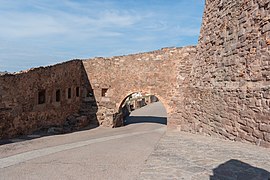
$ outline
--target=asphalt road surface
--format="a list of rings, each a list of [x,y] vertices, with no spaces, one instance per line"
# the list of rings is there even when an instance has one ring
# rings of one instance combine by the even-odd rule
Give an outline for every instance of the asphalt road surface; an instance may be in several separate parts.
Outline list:
[[[166,112],[161,103],[157,102],[132,112],[130,116],[126,121],[126,126],[114,129],[106,128],[101,127],[85,131],[77,132],[69,134],[44,137],[31,140],[13,143],[0,146],[0,180],[23,179],[31,180],[50,179],[99,179],[137,179],[140,172],[148,157],[154,150],[155,146],[166,130]]]

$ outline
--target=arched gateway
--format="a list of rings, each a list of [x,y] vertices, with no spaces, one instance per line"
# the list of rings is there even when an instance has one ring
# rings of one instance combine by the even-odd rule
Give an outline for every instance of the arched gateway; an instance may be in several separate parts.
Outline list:
[[[131,55],[108,58],[97,58],[86,60],[75,60],[52,66],[37,68],[15,74],[8,74],[0,77],[0,120],[0,138],[12,137],[18,135],[31,133],[35,130],[42,128],[47,128],[53,126],[74,125],[75,121],[79,121],[79,126],[87,123],[93,123],[109,127],[119,126],[120,116],[119,107],[126,96],[134,92],[147,92],[156,96],[163,102],[168,114],[168,123],[169,127],[176,127],[176,122],[174,118],[180,101],[181,95],[188,80],[188,76],[191,70],[191,57],[195,57],[196,47],[186,47],[184,48],[166,48],[156,51]]]
[[[182,87],[188,82],[187,78],[191,68],[191,64],[190,57],[195,55],[196,50],[195,47],[188,47],[184,48],[166,48],[156,51],[145,53],[109,58],[99,58],[88,60],[82,62],[85,73],[85,82],[91,84],[91,89],[87,90],[94,95],[98,109],[97,114],[97,118],[100,124],[104,126],[110,126],[115,127],[118,123],[116,117],[119,117],[119,107],[124,99],[130,94],[134,92],[146,92],[156,96],[163,102],[168,114],[168,126],[174,124],[173,115],[175,113],[176,109],[177,98],[181,95]]]
[[[153,52],[107,58],[97,58],[89,60],[76,60],[49,67],[39,68],[16,74],[8,74],[0,77],[0,138],[10,137],[16,135],[29,133],[38,128],[53,125],[60,125],[64,123],[67,116],[75,113],[79,113],[104,126],[115,126],[119,112],[119,105],[128,94],[139,91],[151,93],[159,97],[165,105],[168,115],[168,127],[184,131],[220,137],[237,141],[244,141],[270,148],[270,33],[270,0],[254,0],[250,1],[244,0],[205,0],[206,6],[199,41],[197,47],[173,48],[166,48]]]
[[[157,123],[167,125],[167,111],[164,105],[161,100],[161,99],[154,95],[148,93],[142,92],[135,92],[133,93],[128,95],[121,103],[118,109],[118,112],[114,118],[114,125],[115,127],[138,123],[144,123],[148,122],[153,123]],[[141,109],[139,110],[136,109]]]

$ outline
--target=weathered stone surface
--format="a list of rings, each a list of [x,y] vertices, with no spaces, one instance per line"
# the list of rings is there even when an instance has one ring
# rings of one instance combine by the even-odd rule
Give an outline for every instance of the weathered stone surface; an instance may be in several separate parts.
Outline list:
[[[238,179],[249,180],[253,179],[256,180],[268,180],[270,177],[270,154],[269,150],[261,147],[256,147],[251,145],[238,142],[232,142],[210,137],[206,137],[180,132],[180,134],[170,132],[161,138],[155,149],[149,157],[142,169],[140,174],[137,179],[171,179],[214,180],[220,179],[221,180],[234,180]]]
[[[77,120],[76,128],[79,129],[83,128],[89,125],[89,121],[87,117],[88,116],[81,116],[75,119]]]
[[[47,132],[49,134],[59,134],[63,133],[63,128],[59,127],[50,127]]]
[[[195,56],[196,51],[196,47],[187,47],[183,48],[165,48],[156,51],[145,53],[136,54],[124,56],[118,56],[110,58],[96,58],[82,61],[90,83],[94,82],[98,84],[98,86],[93,86],[93,93],[94,93],[98,108],[97,116],[99,123],[104,126],[117,127],[122,121],[118,113],[121,104],[127,96],[135,92],[149,93],[158,97],[167,109],[169,115],[176,111],[178,108],[175,103],[179,99],[174,97],[176,97],[176,90],[188,83],[187,78],[191,70],[191,57]],[[102,97],[102,89],[107,89],[106,95]],[[115,120],[116,117],[120,120]]]
[[[75,96],[76,87],[82,87],[82,65],[81,61],[76,61],[76,60],[52,66],[36,68],[26,71],[13,74],[7,74],[3,76],[0,76],[0,86],[2,90],[0,92],[0,103],[5,107],[0,109],[0,138],[4,138],[13,137],[17,135],[29,134],[38,129],[61,125],[63,124],[67,116],[71,114],[77,113],[81,103],[80,98]],[[43,104],[39,104],[38,94],[41,90],[45,90],[45,101]],[[56,102],[56,90],[60,89],[60,102]],[[68,88],[71,88],[71,98],[69,99],[67,95]]]
[[[80,61],[72,61],[50,67],[34,69],[23,73],[0,76],[0,138],[29,133],[35,129],[57,125],[63,125],[67,116],[76,113],[87,117],[90,122],[104,126],[114,127],[122,124],[120,110],[121,104],[126,97],[135,92],[149,93],[157,96],[166,108],[168,115],[168,129],[184,131],[239,141],[244,141],[267,147],[269,146],[268,135],[270,128],[270,50],[269,42],[270,34],[270,0],[249,1],[245,0],[206,0],[206,4],[198,47],[172,48],[165,48],[152,52],[106,58],[96,58]],[[46,99],[44,104],[38,104],[38,93],[42,90],[46,90]],[[56,102],[55,95],[57,89],[61,89],[61,102]],[[86,125],[86,118],[82,119],[80,125]],[[77,118],[70,120],[70,124],[77,123]],[[75,91],[79,87],[79,94]]]
[[[232,139],[239,141],[246,141],[266,147],[268,147],[268,143],[265,137],[264,133],[269,133],[270,116],[269,95],[270,80],[269,72],[270,56],[268,39],[269,36],[270,0],[259,1],[231,0],[224,1],[216,0],[206,0],[206,4],[196,57],[193,62],[189,81],[190,83],[186,88],[183,94],[183,89],[180,90],[184,97],[177,105],[180,111],[175,116],[179,129],[190,132]],[[225,127],[226,133],[219,131]],[[228,133],[233,137],[229,138]]]

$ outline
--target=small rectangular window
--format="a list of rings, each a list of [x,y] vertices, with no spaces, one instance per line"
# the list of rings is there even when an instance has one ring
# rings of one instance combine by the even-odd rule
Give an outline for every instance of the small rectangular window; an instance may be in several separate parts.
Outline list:
[[[56,102],[60,102],[61,98],[61,93],[59,88],[56,92]]]
[[[68,99],[72,98],[71,97],[71,88],[68,88]]]
[[[46,101],[46,91],[44,90],[40,90],[38,93],[38,104],[44,104]]]
[[[78,87],[76,87],[76,97],[79,97],[80,95],[80,88]]]
[[[102,97],[105,97],[108,90],[108,88],[102,88],[102,92],[101,93]]]

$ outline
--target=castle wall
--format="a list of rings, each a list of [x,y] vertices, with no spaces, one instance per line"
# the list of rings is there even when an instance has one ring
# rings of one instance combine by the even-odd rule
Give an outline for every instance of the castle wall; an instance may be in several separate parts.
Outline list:
[[[98,107],[97,117],[100,124],[104,126],[115,126],[113,120],[119,111],[119,108],[124,99],[129,95],[136,92],[149,93],[158,97],[164,105],[168,114],[168,120],[169,126],[174,124],[176,120],[171,116],[176,113],[177,110],[176,103],[179,96],[178,92],[186,81],[187,76],[190,74],[191,66],[191,60],[194,56],[196,52],[196,47],[187,47],[185,48],[166,48],[156,51],[131,55],[108,58],[99,58],[83,61],[84,67],[93,88]],[[107,90],[106,95],[102,96],[102,90]]]
[[[80,97],[76,97],[76,89],[77,87],[81,88],[82,80],[81,76],[82,72],[82,66],[81,61],[71,61],[58,65],[33,69],[28,71],[15,74],[11,74],[0,76],[0,138],[14,137],[14,136],[31,133],[35,130],[48,127],[54,125],[58,125],[62,124],[68,115],[78,112],[80,105]],[[56,103],[56,91],[60,90],[60,101]],[[42,95],[45,91],[45,102],[41,103],[44,99],[38,95]],[[68,89],[71,88],[71,97],[68,99]]]
[[[135,92],[149,93],[158,97],[164,105],[168,114],[168,127],[173,130],[184,131],[219,137],[232,140],[248,142],[270,148],[270,0],[206,0],[206,4],[198,47],[172,48],[166,48],[156,51],[131,55],[108,58],[97,58],[81,61],[72,61],[50,67],[34,69],[23,73],[0,76],[0,138],[10,137],[16,135],[29,133],[37,129],[54,125],[62,125],[67,116],[77,112],[97,121],[97,123],[103,126],[115,127],[120,105],[126,97]],[[61,92],[60,102],[56,102],[57,89]],[[46,99],[43,104],[41,96],[45,91]],[[77,87],[81,91],[77,97]]]
[[[248,1],[244,0],[207,0],[198,47],[197,56],[192,68],[192,72],[190,78],[190,87],[187,88],[181,109],[183,109],[180,113],[181,119],[178,125],[178,129],[187,131],[216,136],[238,141],[245,141],[266,147],[270,147],[270,0],[252,0]]]
[[[187,47],[183,48],[166,48],[152,52],[106,58],[96,58],[82,61],[80,60],[68,62],[52,66],[33,69],[25,72],[0,76],[0,137],[4,138],[31,133],[36,130],[53,126],[63,126],[67,117],[75,113],[88,117],[90,123],[96,124],[108,127],[114,127],[122,124],[115,122],[120,111],[121,104],[127,96],[135,92],[149,93],[157,96],[165,106],[168,114],[168,121],[169,127],[174,127],[176,119],[177,106],[176,105],[181,94],[178,93],[183,86],[188,83],[187,78],[190,73],[191,67],[191,60],[195,55],[196,51],[196,47]],[[40,93],[45,93],[45,102],[40,103]],[[57,100],[57,91],[61,93]],[[77,97],[77,88],[79,88],[79,96]]]

